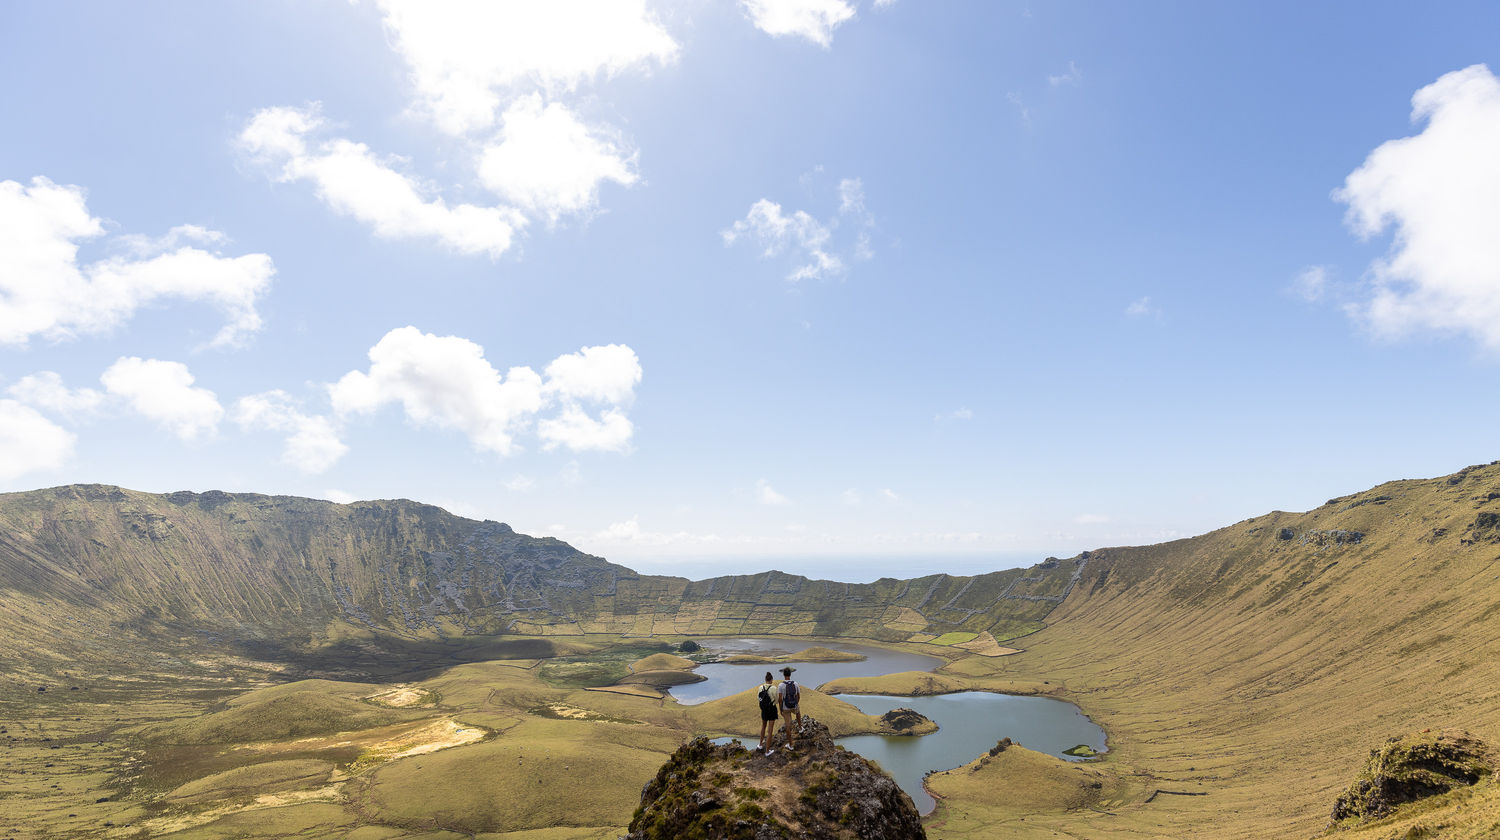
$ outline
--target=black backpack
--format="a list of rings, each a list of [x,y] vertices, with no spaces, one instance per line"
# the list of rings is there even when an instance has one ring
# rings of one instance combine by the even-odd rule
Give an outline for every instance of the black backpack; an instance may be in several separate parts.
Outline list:
[[[772,700],[768,690],[769,686],[762,686],[759,692],[759,700],[760,708],[763,714],[774,714],[776,711],[776,702]]]
[[[789,679],[784,681],[781,687],[781,699],[783,707],[789,709],[794,709],[799,706],[800,696],[800,692],[795,682]]]

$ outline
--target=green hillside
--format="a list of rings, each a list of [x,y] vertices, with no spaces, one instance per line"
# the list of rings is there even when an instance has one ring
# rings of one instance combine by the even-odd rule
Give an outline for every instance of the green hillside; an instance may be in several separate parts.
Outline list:
[[[817,581],[776,571],[698,581],[639,574],[551,539],[521,536],[502,523],[473,521],[410,501],[374,501],[344,505],[308,499],[214,492],[155,495],[93,484],[0,495],[0,606],[17,631],[0,641],[0,663],[13,673],[43,675],[104,664],[160,667],[163,655],[188,660],[204,649],[327,670],[342,667],[351,675],[393,653],[435,662],[504,657],[486,641],[501,636],[790,634],[863,637],[893,641],[957,630],[1004,639],[1034,631],[1067,593],[1082,564],[1052,560],[1033,568],[966,577],[943,575],[860,584]]]

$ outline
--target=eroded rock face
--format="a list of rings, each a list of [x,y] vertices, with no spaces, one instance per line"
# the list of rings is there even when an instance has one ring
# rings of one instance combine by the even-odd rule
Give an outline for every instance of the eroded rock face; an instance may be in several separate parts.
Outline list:
[[[826,726],[805,716],[792,750],[779,733],[769,756],[732,744],[719,746],[701,737],[680,747],[645,788],[626,840],[693,840],[697,838],[728,838],[732,840],[836,840],[926,840],[914,803],[890,777],[859,755],[835,746]]]
[[[1455,788],[1473,784],[1492,772],[1493,755],[1485,743],[1465,732],[1445,731],[1440,733],[1419,733],[1390,739],[1380,747],[1373,749],[1362,773],[1337,799],[1331,817],[1333,825],[1351,825],[1388,816],[1403,804],[1447,792]]]

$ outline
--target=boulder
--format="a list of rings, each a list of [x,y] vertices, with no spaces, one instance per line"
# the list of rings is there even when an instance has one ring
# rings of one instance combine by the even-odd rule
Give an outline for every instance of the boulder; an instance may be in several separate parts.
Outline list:
[[[679,748],[646,786],[625,840],[691,840],[695,838],[724,838],[728,840],[926,840],[918,813],[909,796],[875,764],[834,744],[826,726],[805,715],[791,750],[779,731],[770,754],[747,750],[737,744],[716,745],[702,736]]]

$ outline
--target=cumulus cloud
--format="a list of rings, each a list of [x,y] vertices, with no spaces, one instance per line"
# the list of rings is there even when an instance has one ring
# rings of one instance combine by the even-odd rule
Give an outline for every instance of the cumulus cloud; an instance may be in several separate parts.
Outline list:
[[[626,451],[633,433],[633,426],[623,412],[615,409],[608,409],[597,419],[591,416],[578,406],[571,405],[563,408],[560,414],[555,417],[539,420],[537,433],[543,441],[544,449],[550,450],[563,446],[575,451],[589,450],[614,451]]]
[[[619,451],[627,449],[634,429],[623,411],[633,398],[633,385],[641,380],[641,369],[633,351],[623,345],[584,348],[577,353],[563,355],[548,365],[546,379],[527,366],[512,367],[504,375],[486,359],[482,346],[461,337],[431,335],[410,326],[389,331],[369,352],[369,371],[352,371],[328,388],[335,412],[340,417],[373,412],[388,404],[400,404],[408,420],[417,425],[457,430],[467,436],[476,448],[505,456],[516,450],[515,438],[537,420],[537,432],[547,450],[563,446],[574,451],[593,449]],[[602,412],[596,419],[583,408],[585,403],[597,404]],[[538,417],[548,407],[558,410],[554,416]]]
[[[52,371],[43,371],[22,378],[7,388],[8,393],[21,402],[72,419],[93,413],[100,408],[106,398],[104,393],[87,388],[73,389],[68,388],[60,375]]]
[[[1150,296],[1143,296],[1130,303],[1124,310],[1125,315],[1132,318],[1141,318],[1160,315],[1160,308],[1153,304]]]
[[[789,503],[789,499],[774,489],[765,478],[757,480],[755,491],[756,500],[761,504],[773,506],[785,505]]]
[[[435,190],[398,171],[390,163],[377,157],[366,145],[341,138],[315,139],[325,126],[317,108],[274,107],[258,111],[238,136],[240,146],[260,163],[273,169],[281,182],[304,181],[311,182],[320,198],[337,212],[352,217],[372,227],[378,236],[395,239],[434,239],[461,253],[498,256],[510,248],[517,231],[526,225],[524,216],[510,208],[480,206],[466,203],[450,206]]]
[[[342,441],[336,424],[327,416],[303,414],[293,396],[280,389],[243,397],[236,402],[232,418],[244,431],[265,430],[287,434],[282,461],[310,475],[325,472],[349,450]]]
[[[394,47],[409,67],[420,106],[441,129],[458,136],[491,127],[502,104],[518,89],[537,87],[552,93],[571,91],[594,78],[674,62],[680,47],[648,10],[644,0],[449,0],[382,0],[379,4]]]
[[[633,400],[634,390],[641,380],[643,373],[638,357],[632,349],[625,345],[612,344],[585,348],[576,353],[565,354],[552,361],[545,369],[547,390],[566,399],[602,402],[618,405],[627,405]]]
[[[108,394],[121,398],[137,413],[156,422],[163,428],[185,441],[193,441],[215,434],[224,411],[213,391],[193,386],[195,379],[183,363],[135,357],[121,357],[100,376]]]
[[[758,29],[774,37],[793,36],[804,38],[826,48],[830,47],[834,29],[856,16],[854,7],[844,0],[741,0],[741,6]]]
[[[29,473],[59,468],[72,456],[76,438],[72,433],[52,422],[33,408],[11,399],[0,399],[0,480],[8,481]]]
[[[605,129],[585,125],[567,106],[555,102],[544,105],[540,94],[520,98],[506,110],[498,142],[486,147],[480,156],[478,168],[480,179],[500,196],[531,213],[544,216],[554,223],[564,214],[589,212],[597,208],[600,184],[608,180],[628,187],[639,179],[635,171],[636,154],[626,152]]]
[[[1333,195],[1348,206],[1346,222],[1356,234],[1366,239],[1392,230],[1392,244],[1386,256],[1370,265],[1373,295],[1350,310],[1380,335],[1397,336],[1423,329],[1470,335],[1491,351],[1500,351],[1500,80],[1483,64],[1446,74],[1412,97],[1412,122],[1426,125],[1419,134],[1382,143]]]
[[[91,262],[79,261],[79,243],[103,237],[105,224],[87,211],[85,191],[79,186],[59,185],[38,175],[27,186],[15,181],[0,181],[0,310],[0,344],[26,345],[33,336],[56,340],[106,332],[129,320],[141,307],[170,298],[206,303],[218,310],[226,322],[208,343],[213,346],[237,345],[262,326],[255,304],[275,274],[271,259],[263,253],[228,258],[202,247],[223,244],[224,235],[195,226],[180,226],[160,240],[131,235],[114,239],[127,253]]]

